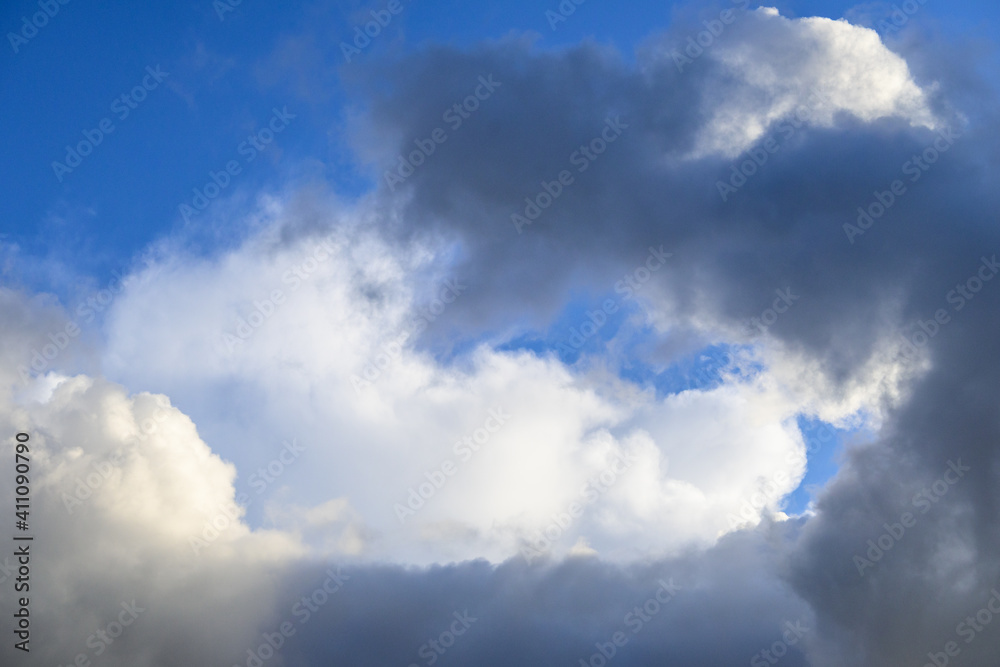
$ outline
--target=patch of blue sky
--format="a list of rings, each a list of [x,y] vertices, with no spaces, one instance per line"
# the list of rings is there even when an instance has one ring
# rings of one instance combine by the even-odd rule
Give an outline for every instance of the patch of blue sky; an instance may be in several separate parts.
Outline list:
[[[798,416],[797,423],[806,445],[807,463],[807,471],[799,486],[783,499],[784,511],[791,515],[802,514],[815,501],[818,493],[838,471],[840,458],[845,446],[852,442],[869,439],[872,435],[871,431],[865,427],[851,428],[838,428],[814,417]]]

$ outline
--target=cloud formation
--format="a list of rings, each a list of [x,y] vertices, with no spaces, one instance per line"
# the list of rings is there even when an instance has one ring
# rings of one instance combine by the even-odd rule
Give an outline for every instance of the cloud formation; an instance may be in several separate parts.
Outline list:
[[[989,167],[997,150],[993,92],[927,57],[889,50],[874,31],[822,18],[791,19],[761,8],[741,15],[681,69],[671,52],[702,28],[682,24],[651,38],[632,64],[611,49],[590,43],[548,52],[521,35],[467,49],[428,46],[359,76],[352,141],[380,185],[350,206],[308,187],[260,197],[247,239],[213,255],[197,256],[166,242],[114,303],[103,330],[102,373],[47,375],[14,392],[23,355],[66,317],[52,300],[0,291],[4,303],[1,423],[33,434],[40,542],[58,539],[73,556],[38,555],[49,582],[37,594],[38,623],[52,637],[41,658],[66,663],[133,601],[144,610],[107,651],[123,664],[247,661],[287,620],[296,630],[270,664],[418,662],[450,630],[449,660],[472,664],[586,662],[621,630],[633,635],[614,650],[621,665],[676,661],[719,666],[750,661],[781,642],[788,622],[805,628],[782,664],[919,664],[954,641],[967,664],[988,664],[1000,642],[978,615],[997,584],[997,369],[996,198]],[[803,516],[786,516],[781,502],[807,470],[800,416],[870,432],[844,446],[838,472]],[[582,309],[580,325],[608,298],[624,305],[621,325],[601,332],[602,350],[570,361],[522,343]],[[715,384],[664,391],[629,379],[640,364],[662,372],[712,344],[732,351]],[[383,178],[445,122],[442,113],[473,92],[483,76],[500,85],[399,184]],[[773,135],[781,144],[729,201],[715,187]],[[633,632],[627,614],[655,596],[665,578],[679,590]],[[875,201],[883,210],[853,242],[844,233]],[[652,247],[672,253],[664,265],[634,286]],[[777,312],[761,333],[748,334],[744,323]],[[777,313],[780,291],[797,295],[793,308]],[[946,152],[937,147],[947,127],[959,131]],[[302,443],[301,457],[283,458],[289,440]],[[809,120],[787,125],[804,104]]]

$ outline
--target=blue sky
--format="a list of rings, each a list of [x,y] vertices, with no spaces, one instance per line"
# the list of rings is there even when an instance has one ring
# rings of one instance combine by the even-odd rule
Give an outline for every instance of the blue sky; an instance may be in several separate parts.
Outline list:
[[[43,258],[66,266],[67,277],[82,274],[100,283],[153,241],[182,227],[178,207],[231,159],[249,132],[267,121],[273,107],[287,107],[297,117],[264,158],[248,166],[230,188],[250,191],[303,175],[297,166],[314,159],[332,187],[348,195],[369,189],[372,174],[359,170],[342,137],[346,98],[337,70],[349,76],[333,45],[349,38],[368,8],[357,3],[303,4],[299,11],[247,1],[219,17],[211,2],[193,2],[181,6],[111,2],[93,6],[70,2],[15,53],[8,40],[0,81],[7,102],[3,111],[6,156],[0,176],[9,194],[4,200],[4,233],[21,247],[25,258]],[[540,49],[567,46],[589,38],[616,47],[627,57],[648,35],[650,26],[668,28],[674,11],[714,15],[711,8],[643,2],[629,4],[628,10],[606,12],[596,0],[589,0],[553,31],[543,13],[559,3],[403,3],[404,10],[354,63],[361,64],[430,42],[465,46],[516,32],[535,31]],[[285,77],[269,74],[288,39],[305,32],[321,56],[306,66],[330,68],[319,89],[297,90]],[[989,3],[954,7],[928,1],[920,10],[929,24],[986,38],[999,10]],[[105,117],[113,121],[116,131],[60,183],[51,162],[64,159],[67,145],[76,144]],[[141,83],[146,65],[160,67],[170,75],[123,121],[110,109],[114,100]],[[816,15],[838,18],[855,4],[844,2],[777,2],[784,15]],[[0,24],[14,26],[39,9],[33,2],[9,2],[0,11]],[[26,260],[16,276],[38,288],[65,290]],[[202,231],[196,235],[205,253],[231,241],[232,234],[211,235]]]

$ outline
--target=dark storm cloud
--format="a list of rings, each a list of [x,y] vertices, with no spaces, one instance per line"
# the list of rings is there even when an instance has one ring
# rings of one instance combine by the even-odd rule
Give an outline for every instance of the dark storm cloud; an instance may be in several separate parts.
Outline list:
[[[466,268],[475,295],[448,314],[484,326],[499,326],[532,312],[543,319],[563,302],[570,285],[607,293],[624,272],[642,262],[647,246],[663,244],[675,256],[656,284],[683,315],[706,314],[737,320],[759,314],[775,286],[794,286],[807,296],[798,318],[786,318],[776,329],[844,372],[866,359],[887,300],[922,300],[952,258],[974,257],[984,243],[964,230],[984,230],[991,214],[979,159],[984,147],[977,139],[962,138],[893,206],[889,214],[851,245],[843,227],[896,179],[908,179],[901,166],[934,142],[934,132],[910,129],[904,121],[888,119],[867,126],[843,115],[834,129],[799,129],[741,190],[723,203],[715,182],[729,178],[732,159],[682,160],[706,115],[706,99],[731,85],[710,52],[680,73],[670,58],[640,55],[638,65],[629,65],[603,47],[589,44],[557,53],[539,52],[522,39],[489,46],[472,53],[433,49],[380,74],[391,79],[390,95],[372,97],[371,124],[384,135],[399,138],[376,168],[387,194],[383,175],[443,123],[441,113],[470,93],[479,75],[492,75],[502,86],[395,189],[405,201],[400,232],[407,235],[440,232],[458,235],[469,250]],[[535,221],[518,231],[510,220],[566,169],[575,179]],[[570,160],[575,150],[598,137],[609,115],[629,126],[582,174]],[[671,35],[661,41],[672,46],[680,39]]]
[[[372,566],[316,569],[301,572],[281,587],[292,595],[279,609],[287,611],[259,630],[269,633],[287,619],[295,630],[280,651],[289,665],[344,664],[362,665],[461,664],[489,666],[514,664],[577,665],[602,651],[615,654],[608,664],[695,664],[718,667],[748,663],[756,654],[782,642],[785,631],[792,643],[777,650],[785,654],[783,665],[804,665],[801,649],[815,632],[808,608],[774,578],[775,546],[783,541],[782,529],[774,526],[727,538],[707,556],[694,555],[621,569],[594,558],[576,558],[557,564],[529,566],[519,558],[494,567],[482,561],[420,569]],[[342,587],[317,606],[314,617],[291,611],[334,574],[345,575]]]
[[[491,75],[503,85],[395,190],[403,205],[399,234],[456,233],[468,250],[465,271],[474,293],[446,315],[469,334],[500,327],[530,312],[536,325],[547,321],[565,300],[570,284],[603,293],[643,259],[647,246],[663,244],[675,257],[657,277],[650,305],[674,304],[682,320],[696,316],[732,324],[761,313],[777,287],[791,286],[802,297],[793,316],[781,318],[770,332],[805,353],[845,386],[887,336],[927,329],[941,310],[947,317],[924,347],[934,367],[908,387],[909,399],[890,412],[878,442],[852,448],[839,475],[820,500],[819,514],[805,522],[804,537],[783,547],[794,564],[782,574],[815,609],[820,622],[813,664],[920,664],[951,641],[960,642],[963,664],[982,664],[1000,648],[1000,632],[987,627],[968,642],[956,633],[962,620],[984,607],[1000,574],[997,479],[1000,436],[998,326],[1000,281],[983,283],[972,299],[949,295],[962,284],[970,294],[981,266],[1000,252],[991,169],[997,153],[995,97],[968,66],[967,53],[932,39],[933,53],[901,38],[896,46],[909,57],[917,82],[941,82],[929,104],[953,132],[940,142],[937,133],[893,118],[866,123],[840,113],[833,128],[802,127],[725,203],[718,196],[716,181],[728,178],[733,160],[717,157],[683,159],[706,116],[708,100],[738,87],[708,53],[680,73],[670,59],[641,53],[633,66],[603,47],[588,44],[558,52],[542,52],[523,39],[507,41],[468,52],[433,48],[382,72],[392,82],[389,93],[370,92],[371,124],[395,140],[376,167],[381,175],[441,123],[441,112],[463,98],[479,75]],[[569,163],[572,152],[598,135],[607,117],[620,115],[629,128],[582,174]],[[565,168],[575,177],[551,206],[518,234],[510,219]],[[916,524],[862,577],[855,560],[907,511]],[[914,495],[937,481],[959,459],[972,469],[928,510]],[[906,190],[859,236],[845,230],[899,179]],[[557,631],[531,628],[519,643],[564,645]],[[731,599],[724,607],[745,621],[753,617],[752,598]],[[716,634],[703,627],[682,633],[703,648],[715,646]],[[935,156],[934,162],[914,172],[913,157]],[[686,33],[680,28],[661,42],[671,47]],[[676,643],[656,657],[681,657]],[[736,28],[723,37],[751,39]]]

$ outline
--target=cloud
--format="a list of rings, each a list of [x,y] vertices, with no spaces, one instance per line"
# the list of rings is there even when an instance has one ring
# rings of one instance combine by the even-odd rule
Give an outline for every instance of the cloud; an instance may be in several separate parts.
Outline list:
[[[781,616],[801,616],[805,608],[785,593],[732,590],[732,582],[743,581],[732,568],[719,568],[731,581],[715,579],[716,568],[692,556],[626,570],[602,562],[577,544],[569,561],[542,556],[531,565],[520,555],[494,567],[481,560],[441,569],[411,569],[365,564],[350,545],[303,544],[299,538],[352,515],[345,501],[332,500],[312,508],[293,509],[290,522],[274,516],[279,529],[250,528],[241,517],[235,467],[210,450],[192,421],[161,395],[128,393],[120,386],[99,378],[49,375],[35,380],[48,388],[33,399],[5,402],[1,417],[5,431],[30,433],[33,544],[32,571],[41,583],[31,591],[34,631],[48,639],[35,653],[50,662],[75,660],[77,655],[138,665],[172,664],[182,660],[243,661],[287,621],[297,631],[274,664],[293,664],[363,651],[367,659],[412,660],[429,638],[448,630],[453,613],[470,612],[481,624],[455,652],[486,665],[502,658],[498,648],[519,638],[535,637],[520,649],[525,660],[542,661],[577,653],[586,658],[617,631],[639,631],[655,617],[666,627],[690,613],[706,619],[704,611],[746,596],[772,609],[766,619],[709,658],[720,664],[756,647],[780,631]],[[487,507],[472,507],[470,518],[490,510],[489,503],[511,503],[509,482],[522,480],[527,469],[500,458],[470,484],[479,484]],[[555,385],[511,405],[511,424],[536,401],[533,427],[522,426],[522,436],[545,428],[543,418],[559,415],[551,401],[561,393]],[[524,359],[488,356],[492,372],[476,380],[484,391],[526,372]],[[656,596],[664,577],[693,591],[650,617],[631,611]],[[651,501],[637,478],[634,488],[610,487],[623,492],[604,509],[612,526],[633,504]],[[649,630],[624,652],[691,652],[693,648]],[[608,450],[620,444],[605,432],[577,454],[585,470],[600,471]],[[393,642],[363,649],[357,643],[377,617],[396,629]],[[659,454],[647,434],[634,443],[647,484]],[[613,415],[592,392],[562,390],[565,409],[575,400]],[[348,562],[342,591],[313,597],[339,568],[335,561]],[[518,620],[537,590],[550,590],[548,602],[534,608],[535,623]],[[558,593],[571,581],[581,582],[581,604]],[[538,362],[521,391],[554,372]],[[743,536],[760,559],[766,562],[767,540]],[[460,399],[463,393],[439,386],[435,402]],[[686,396],[683,400],[739,401],[733,388],[719,398]],[[540,456],[515,450],[511,458],[538,465]],[[718,548],[718,559],[733,559],[731,540]],[[526,498],[548,510],[543,489]],[[302,598],[325,601],[307,615]],[[21,297],[8,295],[12,308],[31,306]],[[324,553],[334,559],[321,566],[314,559]],[[655,424],[652,414],[644,414],[643,425]],[[555,471],[547,468],[548,482],[557,481]],[[38,547],[59,543],[59,551]],[[691,486],[706,482],[691,475]],[[500,468],[510,463],[512,478]],[[454,538],[445,530],[436,539]],[[571,466],[573,457],[555,463]],[[465,495],[452,508],[470,501]]]
[[[722,65],[720,75],[728,79],[725,86],[709,86],[714,94],[705,102],[709,117],[700,134],[693,156],[719,154],[732,159],[751,147],[779,121],[797,116],[819,127],[832,127],[838,113],[847,113],[867,123],[896,116],[914,126],[934,129],[942,125],[930,108],[930,95],[914,81],[905,59],[887,48],[874,30],[850,24],[844,19],[834,20],[818,17],[791,19],[780,16],[776,9],[763,7],[747,13],[745,19],[734,24],[730,34],[720,35],[717,43],[706,48],[708,58]]]
[[[51,664],[72,662],[80,653],[95,661],[103,654],[122,664],[156,665],[188,660],[223,660],[251,637],[253,628],[269,615],[273,590],[266,582],[266,571],[300,557],[305,550],[289,537],[270,531],[249,531],[234,508],[233,467],[220,459],[200,440],[193,423],[160,395],[127,395],[123,389],[104,380],[81,377],[50,378],[51,395],[45,401],[29,400],[15,405],[6,399],[0,418],[5,433],[29,433],[30,483],[30,559],[29,588],[21,591],[30,601],[33,637],[31,658]],[[4,560],[4,577],[12,587],[18,561]],[[4,614],[14,614],[15,597],[4,596]],[[3,482],[4,497],[13,499],[12,476]],[[2,647],[6,660],[14,660],[11,641]],[[12,521],[4,525],[13,533]]]
[[[108,370],[131,386],[155,388],[190,406],[199,425],[213,433],[214,449],[236,460],[245,480],[271,458],[282,438],[294,438],[303,444],[302,464],[279,466],[280,475],[262,498],[268,526],[307,532],[313,545],[368,558],[421,563],[482,557],[498,562],[528,549],[563,554],[581,537],[603,556],[616,559],[676,551],[692,544],[707,545],[732,528],[777,511],[780,498],[795,488],[804,473],[804,446],[794,420],[798,410],[794,400],[769,378],[734,375],[723,386],[659,398],[606,374],[579,374],[552,356],[500,351],[483,342],[456,358],[439,358],[421,345],[429,337],[412,324],[431,330],[439,324],[438,316],[469,298],[447,244],[395,246],[356,222],[364,212],[347,212],[323,232],[282,242],[292,206],[277,206],[273,226],[239,248],[214,259],[171,257],[134,277],[109,319]],[[294,516],[311,517],[310,505],[337,511],[324,532],[322,520],[302,527]],[[157,362],[145,363],[150,349],[158,349]]]
[[[802,645],[812,665],[916,664],[959,636],[958,625],[985,605],[1000,572],[997,545],[997,288],[979,272],[996,251],[993,93],[965,71],[956,85],[947,65],[892,53],[870,31],[829,19],[786,19],[769,10],[749,13],[683,72],[662,45],[683,43],[688,25],[654,37],[631,65],[611,49],[590,43],[552,52],[518,36],[464,50],[432,46],[359,72],[356,144],[378,179],[443,122],[442,114],[487,75],[502,85],[396,189],[383,184],[350,207],[314,192],[269,195],[247,214],[257,232],[215,255],[196,256],[168,243],[115,301],[103,332],[105,375],[49,375],[24,395],[4,394],[0,415],[8,427],[36,433],[40,540],[61,543],[74,560],[38,559],[52,586],[39,592],[39,624],[53,628],[50,660],[64,660],[125,601],[150,599],[150,608],[118,645],[133,665],[240,659],[291,614],[297,599],[323,587],[331,563],[345,561],[351,579],[281,653],[290,664],[359,655],[372,664],[410,660],[467,608],[478,619],[452,653],[463,662],[548,664],[586,659],[623,625],[629,609],[654,595],[660,578],[674,576],[682,590],[654,621],[668,630],[644,632],[622,652],[621,662],[669,661],[732,665],[774,645],[786,620],[811,628]],[[603,352],[570,363],[516,342],[553,326],[573,300],[625,299],[618,286],[661,245],[673,255],[630,299],[634,307]],[[806,517],[786,517],[778,500],[802,479],[804,446],[794,420],[804,415],[874,431],[872,439],[845,447],[841,468]],[[742,350],[716,386],[661,393],[627,379],[651,348],[655,370],[670,367],[692,340]],[[55,303],[5,292],[3,378],[14,383],[18,355],[62,319]],[[732,159],[808,101],[812,113],[732,201],[720,201],[715,183],[731,174]],[[856,244],[843,228],[933,146],[942,123],[960,128],[962,137],[932,162]],[[160,407],[165,417],[70,518],[61,495],[138,432]],[[195,556],[189,539],[243,492],[248,511]],[[510,221],[569,169],[574,179],[520,235]],[[753,341],[741,326],[772,307],[775,290],[793,290],[801,299]],[[248,477],[277,459],[289,438],[307,448],[258,494]],[[581,170],[573,158],[617,118],[627,127]],[[961,645],[963,658],[985,664],[999,647],[985,630]],[[970,469],[958,482],[937,484],[959,459]],[[404,522],[394,506],[410,503],[411,491],[424,501]],[[879,558],[867,554],[887,532],[892,541]],[[200,594],[203,612],[192,614],[190,596]],[[963,114],[947,111],[957,89]]]

